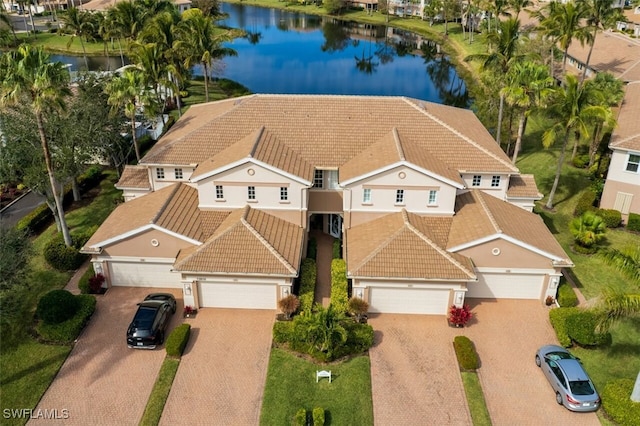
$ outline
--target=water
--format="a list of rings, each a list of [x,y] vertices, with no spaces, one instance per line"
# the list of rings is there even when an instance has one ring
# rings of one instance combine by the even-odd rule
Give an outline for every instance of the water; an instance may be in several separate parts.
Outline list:
[[[230,15],[218,25],[244,29],[249,36],[226,44],[238,52],[237,57],[227,57],[213,68],[213,76],[227,78],[238,82],[255,93],[373,95],[405,96],[467,108],[470,102],[466,87],[448,58],[441,53],[439,46],[415,34],[383,26],[361,24],[282,10],[259,8],[254,6],[221,3],[221,10]],[[90,70],[113,70],[122,66],[120,56],[108,58],[90,58]],[[84,66],[84,58],[54,54],[53,59],[71,64],[72,72]],[[202,75],[202,67],[194,67],[194,74]]]

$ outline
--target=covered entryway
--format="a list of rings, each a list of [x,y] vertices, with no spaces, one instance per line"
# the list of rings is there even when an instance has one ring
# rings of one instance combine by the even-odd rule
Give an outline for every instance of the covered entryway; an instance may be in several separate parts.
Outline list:
[[[468,290],[465,297],[474,298],[507,299],[540,299],[543,293],[544,275],[538,274],[496,273],[478,273],[478,282],[472,282],[467,284]]]
[[[428,314],[445,315],[449,304],[450,294],[450,289],[431,289],[397,288],[369,287],[369,293],[370,307],[369,312],[374,313],[392,313],[415,314]]]
[[[277,286],[270,283],[234,283],[199,282],[199,301],[201,307],[233,308],[256,309],[276,309]]]
[[[156,262],[148,261],[142,262],[138,261],[134,262],[108,261],[110,286],[146,287],[171,288],[181,288],[181,274],[176,272],[171,272],[173,261],[169,262]]]

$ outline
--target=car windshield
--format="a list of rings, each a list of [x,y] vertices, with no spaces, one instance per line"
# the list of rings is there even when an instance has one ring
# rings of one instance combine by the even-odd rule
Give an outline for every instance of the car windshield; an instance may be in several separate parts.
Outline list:
[[[547,358],[551,360],[570,359],[576,359],[574,356],[567,352],[551,352],[546,355]]]
[[[157,310],[153,308],[145,307],[140,307],[137,312],[133,321],[133,326],[138,329],[151,329],[155,315]]]
[[[591,395],[595,392],[589,381],[573,381],[569,382],[569,384],[571,391],[574,395]]]

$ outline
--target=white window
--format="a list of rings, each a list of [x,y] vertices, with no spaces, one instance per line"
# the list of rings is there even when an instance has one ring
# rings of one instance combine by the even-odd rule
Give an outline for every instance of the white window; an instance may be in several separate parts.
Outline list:
[[[183,179],[183,172],[182,168],[176,168],[174,172],[175,172],[175,179],[179,180]]]
[[[315,170],[314,175],[314,179],[313,183],[314,187],[319,188],[323,188],[323,184],[324,178],[323,170]]]
[[[498,175],[494,175],[493,177],[492,175],[491,186],[492,187],[499,187],[500,185],[500,176]]]
[[[216,195],[216,199],[224,199],[224,193],[223,186],[221,185],[216,185],[215,187]]]
[[[398,204],[404,204],[404,191],[403,189],[400,189],[396,190],[396,199],[395,203]]]
[[[157,179],[164,179],[165,177],[164,168],[157,168],[156,171],[156,175]]]
[[[472,185],[473,187],[477,187],[481,186],[481,179],[482,179],[481,175],[475,175],[473,176]]]
[[[256,198],[255,186],[248,186],[247,189],[247,194],[248,200],[255,200]]]
[[[288,187],[280,187],[280,200],[283,201],[287,201],[288,199]]]
[[[633,172],[639,172],[640,170],[640,155],[633,154],[629,154],[628,161],[627,159],[626,171]]]
[[[362,202],[365,203],[371,203],[371,190],[370,188],[367,188],[363,189],[363,197]]]
[[[437,203],[437,190],[431,190],[429,191],[428,200],[428,205],[436,205]]]
[[[326,170],[325,173],[327,181],[327,185],[329,189],[334,189],[338,188],[338,171],[336,170]]]

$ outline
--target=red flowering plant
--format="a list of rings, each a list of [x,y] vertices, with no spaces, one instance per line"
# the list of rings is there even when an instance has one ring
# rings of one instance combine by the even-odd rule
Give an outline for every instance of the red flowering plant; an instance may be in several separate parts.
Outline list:
[[[449,310],[449,322],[454,325],[459,327],[463,326],[471,319],[472,315],[469,306],[465,304],[461,307],[459,307],[452,305]]]
[[[103,287],[102,287],[105,281],[105,277],[103,274],[99,273],[94,276],[90,278],[89,279],[89,285],[90,293],[93,294],[98,294],[103,291]]]
[[[188,315],[192,315],[196,313],[197,313],[197,311],[194,307],[187,305],[186,305],[183,312],[185,316]]]

